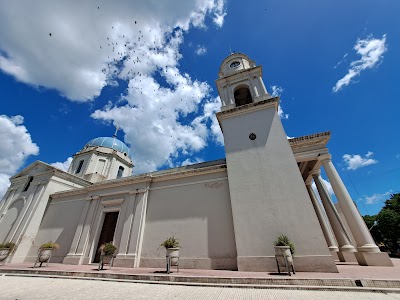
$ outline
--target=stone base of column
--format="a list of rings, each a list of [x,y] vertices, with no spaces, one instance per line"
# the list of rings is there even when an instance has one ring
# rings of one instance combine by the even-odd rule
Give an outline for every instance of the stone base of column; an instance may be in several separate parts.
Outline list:
[[[353,262],[357,263],[358,261],[355,255],[357,253],[355,252],[348,252],[338,251],[337,253],[336,251],[339,260],[342,262]]]
[[[394,267],[393,263],[390,258],[386,252],[378,252],[380,253],[374,252],[356,252],[355,255],[359,264],[365,266],[381,266]]]
[[[308,256],[293,256],[294,267],[295,271],[304,272],[319,272],[334,273],[338,273],[338,270],[332,256],[330,255],[312,255]],[[266,256],[264,257],[238,257],[237,260],[238,271],[268,272],[279,272],[276,263],[275,256]],[[287,270],[281,270],[284,272]]]

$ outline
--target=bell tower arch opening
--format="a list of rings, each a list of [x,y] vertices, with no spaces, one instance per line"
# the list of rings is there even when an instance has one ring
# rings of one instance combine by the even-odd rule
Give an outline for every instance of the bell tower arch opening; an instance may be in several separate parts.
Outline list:
[[[235,88],[234,93],[235,104],[236,106],[237,107],[248,104],[253,102],[253,100],[249,87],[245,85],[238,86],[240,87]]]

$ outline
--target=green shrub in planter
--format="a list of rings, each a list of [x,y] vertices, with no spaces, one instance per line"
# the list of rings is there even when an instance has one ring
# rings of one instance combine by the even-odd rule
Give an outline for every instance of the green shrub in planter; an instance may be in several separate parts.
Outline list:
[[[108,255],[106,256],[112,255],[116,252],[117,248],[111,241],[100,246],[99,251],[100,252],[104,252],[104,255]]]
[[[274,243],[275,246],[289,246],[292,254],[296,253],[295,252],[295,247],[288,237],[286,235],[280,234],[276,239]]]
[[[168,238],[158,246],[160,247],[158,248],[163,247],[167,249],[172,248],[180,248],[180,245],[178,239],[174,237],[176,236],[172,236]]]
[[[40,250],[47,249],[51,249],[55,251],[59,249],[60,245],[54,242],[50,241],[49,242],[42,244],[39,248]]]
[[[10,242],[6,242],[8,243],[0,244],[0,250],[7,249],[13,250],[15,246],[15,243]]]

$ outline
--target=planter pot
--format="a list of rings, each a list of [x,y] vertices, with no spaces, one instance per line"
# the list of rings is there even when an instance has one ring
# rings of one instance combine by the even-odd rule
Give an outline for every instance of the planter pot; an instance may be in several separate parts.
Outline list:
[[[170,257],[171,266],[178,266],[179,258],[179,249],[181,248],[166,248],[166,254],[167,262],[168,264],[168,260]]]
[[[293,257],[289,246],[275,246],[275,256],[279,273],[280,273],[280,267],[284,267],[286,268],[289,275],[290,275],[290,269],[291,267],[294,274],[295,272],[294,270]]]
[[[287,261],[289,264],[293,264],[293,259],[292,252],[290,252],[290,247],[288,246],[275,246],[275,256],[278,260],[278,261],[281,266],[285,266],[285,256],[287,260]]]
[[[101,251],[99,265],[98,270],[103,270],[104,264],[110,264],[110,270],[111,268],[113,263],[112,259],[113,260],[114,253],[110,255],[106,255],[104,251]]]
[[[43,249],[39,249],[38,255],[36,261],[34,265],[34,269],[39,262],[40,264],[39,268],[40,266],[41,268],[42,264],[46,262],[46,266],[48,266],[48,264],[52,255],[54,249],[52,248],[45,248]]]
[[[41,249],[40,252],[38,259],[40,263],[47,262],[50,258],[52,254],[53,250],[52,248],[48,248],[44,249]]]
[[[103,264],[107,264],[110,263],[111,260],[113,256],[111,255],[103,255],[102,254],[101,259],[103,263]]]
[[[5,263],[5,262],[7,258],[11,252],[11,249],[7,248],[5,249],[1,249],[0,252],[0,263]]]

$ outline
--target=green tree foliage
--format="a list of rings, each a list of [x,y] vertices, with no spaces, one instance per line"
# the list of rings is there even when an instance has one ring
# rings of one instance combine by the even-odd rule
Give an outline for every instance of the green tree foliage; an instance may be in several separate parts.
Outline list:
[[[377,215],[373,216],[368,215],[364,216],[364,220],[368,228],[371,228],[376,220],[378,224],[371,229],[371,233],[376,242],[379,243],[389,244],[390,247],[398,247],[397,244],[400,240],[400,193],[391,195],[390,199],[385,201],[385,205]]]

